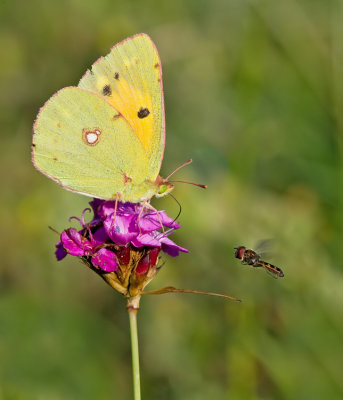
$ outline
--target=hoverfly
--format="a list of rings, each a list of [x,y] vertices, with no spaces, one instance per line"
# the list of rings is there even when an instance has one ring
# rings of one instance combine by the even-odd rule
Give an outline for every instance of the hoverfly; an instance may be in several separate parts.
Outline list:
[[[280,268],[262,260],[260,255],[253,250],[245,248],[244,246],[234,247],[235,251],[235,257],[241,260],[242,264],[249,265],[253,267],[263,267],[269,274],[275,278],[284,277],[284,274]]]

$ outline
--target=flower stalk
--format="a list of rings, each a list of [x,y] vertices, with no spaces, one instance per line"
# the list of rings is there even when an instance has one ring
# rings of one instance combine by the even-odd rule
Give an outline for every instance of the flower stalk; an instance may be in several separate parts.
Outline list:
[[[133,297],[129,298],[127,304],[127,308],[129,316],[130,326],[131,345],[132,359],[133,386],[134,396],[134,400],[141,400],[140,376],[139,355],[138,337],[137,322],[137,315],[139,307],[140,295]]]

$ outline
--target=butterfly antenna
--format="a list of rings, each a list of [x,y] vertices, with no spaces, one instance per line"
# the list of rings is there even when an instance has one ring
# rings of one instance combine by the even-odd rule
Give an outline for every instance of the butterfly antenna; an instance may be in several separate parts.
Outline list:
[[[191,182],[177,180],[170,181],[169,179],[172,175],[185,166],[186,166],[192,163],[192,159],[190,159],[183,164],[177,168],[166,178],[165,177],[165,181],[167,181],[171,183],[184,183],[193,185],[206,189],[207,187],[207,185],[198,184]]]
[[[170,174],[169,174],[167,178],[164,179],[168,181],[170,177],[174,174],[179,170],[185,166],[186,166],[192,163],[192,159],[190,159],[183,164],[178,167]]]
[[[184,181],[174,180],[173,181],[169,181],[167,182],[174,183],[182,183],[189,184],[200,187],[201,188],[207,189],[208,187],[207,185],[197,184],[193,182]]]

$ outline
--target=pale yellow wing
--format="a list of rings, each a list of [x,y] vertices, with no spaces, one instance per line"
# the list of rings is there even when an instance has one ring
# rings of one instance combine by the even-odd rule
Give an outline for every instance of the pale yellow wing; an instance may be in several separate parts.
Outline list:
[[[145,34],[138,34],[123,41],[113,47],[107,56],[99,58],[85,74],[79,83],[79,87],[92,91],[103,97],[115,107],[127,120],[144,148],[148,162],[148,170],[147,179],[154,181],[159,173],[165,145],[165,131],[164,104],[162,82],[162,69],[157,49],[149,36]]]
[[[122,200],[137,202],[151,197],[156,189],[145,181],[148,174],[148,161],[147,154],[139,139],[123,116],[110,104],[99,96],[86,90],[75,87],[67,87],[56,93],[41,109],[34,126],[33,147],[33,162],[39,170],[70,190],[87,195],[105,199],[114,199],[117,193],[123,194]]]

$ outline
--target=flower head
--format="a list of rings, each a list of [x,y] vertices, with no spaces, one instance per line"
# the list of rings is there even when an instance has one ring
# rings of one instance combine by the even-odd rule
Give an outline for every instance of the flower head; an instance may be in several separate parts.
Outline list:
[[[69,254],[82,259],[88,266],[99,274],[114,288],[127,296],[131,296],[138,293],[147,285],[156,274],[160,250],[174,257],[178,256],[180,252],[188,252],[188,250],[177,245],[168,236],[181,226],[163,211],[150,210],[138,204],[124,203],[95,199],[89,203],[94,213],[93,218],[89,223],[85,223],[85,213],[91,209],[83,210],[81,218],[70,217],[80,222],[81,229],[69,228],[63,231],[60,237],[60,241],[56,244],[56,256],[59,261]]]

